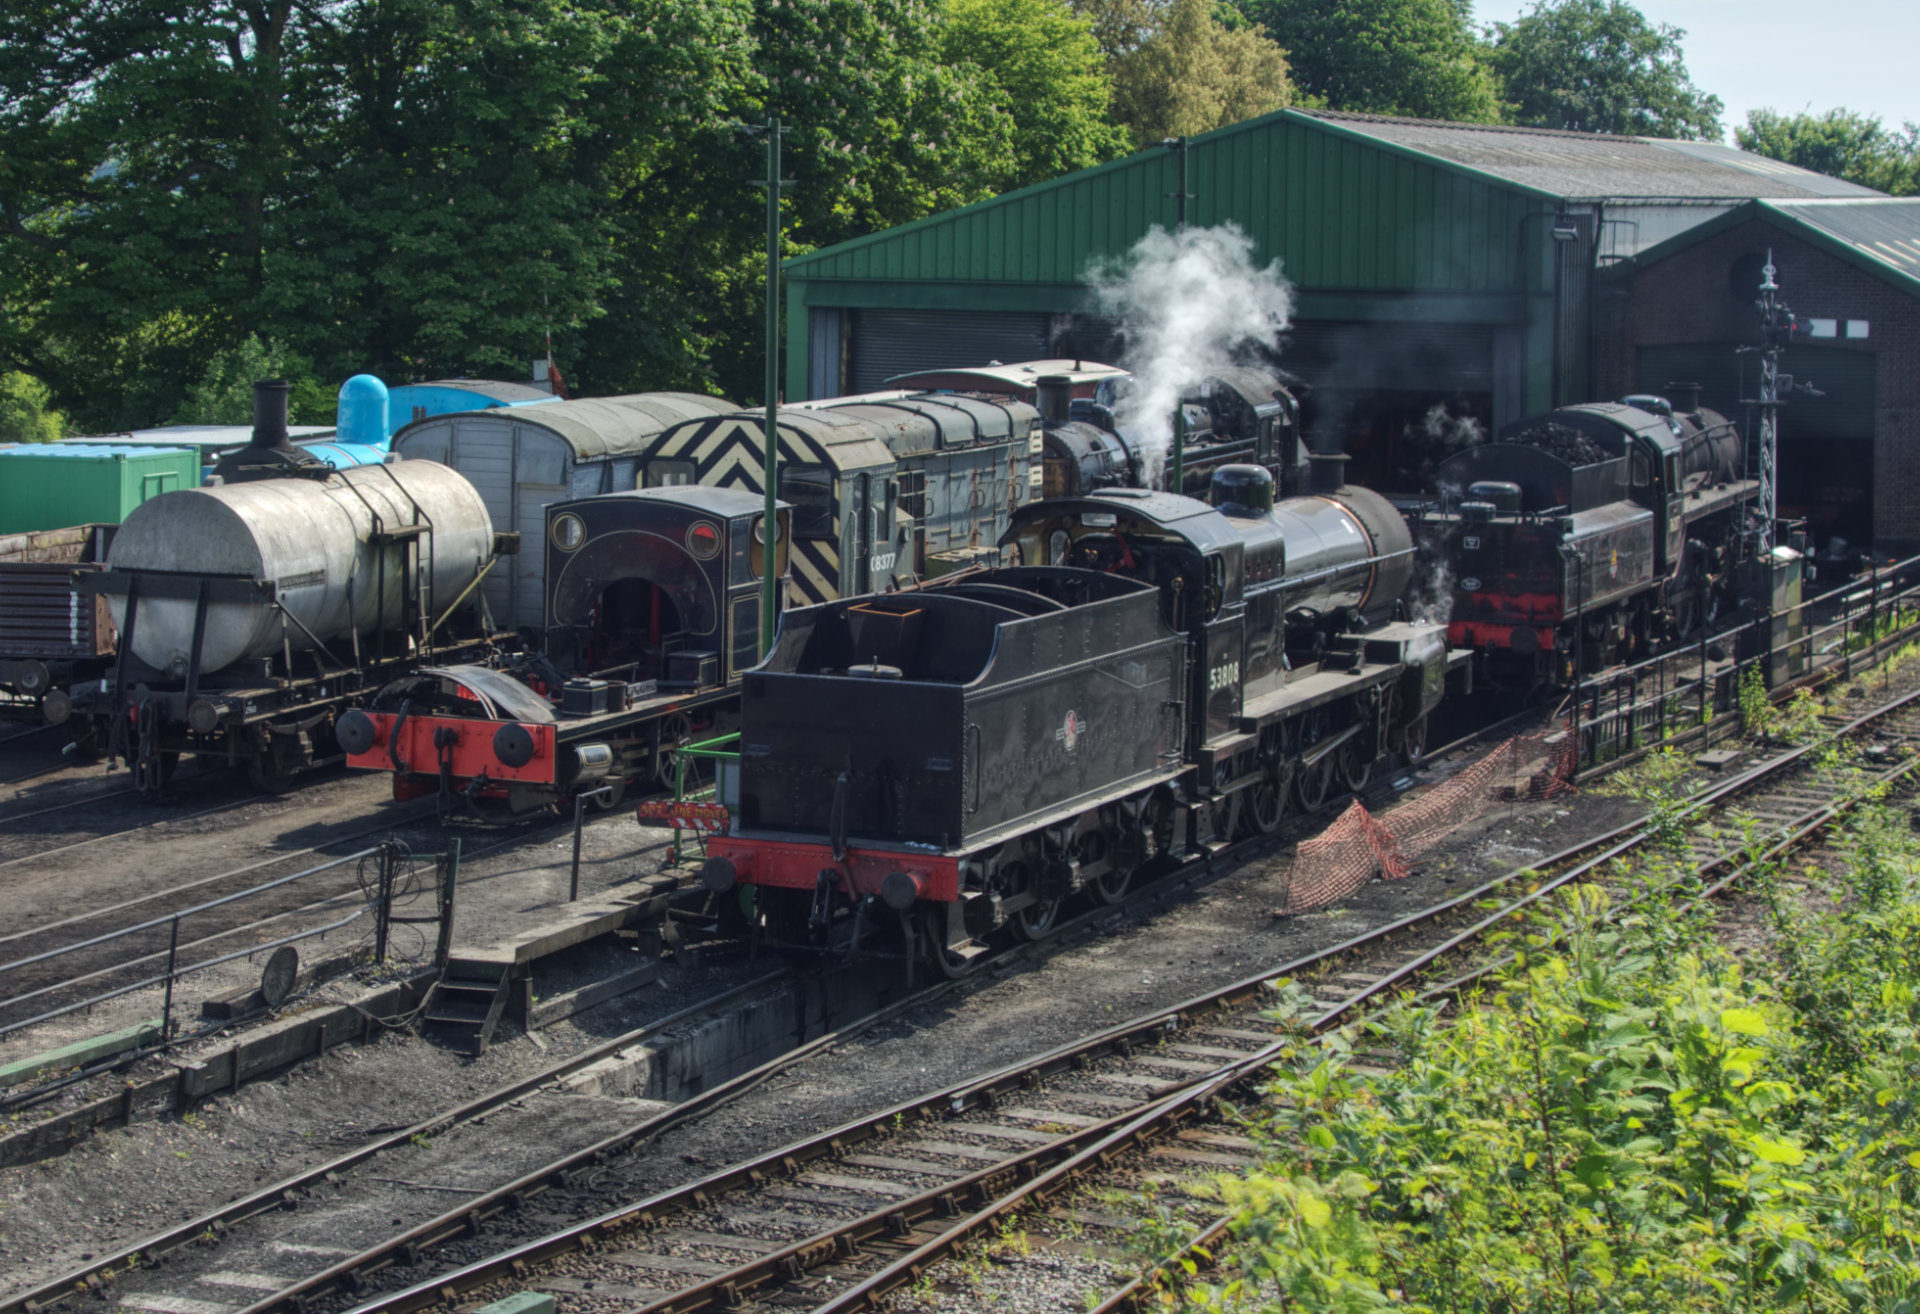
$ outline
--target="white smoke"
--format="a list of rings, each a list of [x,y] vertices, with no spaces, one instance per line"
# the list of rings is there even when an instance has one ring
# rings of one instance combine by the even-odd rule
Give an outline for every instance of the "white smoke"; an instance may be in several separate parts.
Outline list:
[[[1121,364],[1134,374],[1134,386],[1121,401],[1115,423],[1141,442],[1149,483],[1157,487],[1171,449],[1174,414],[1181,398],[1199,387],[1217,370],[1235,362],[1257,346],[1271,346],[1290,321],[1293,294],[1277,259],[1261,269],[1252,262],[1253,240],[1233,223],[1216,227],[1183,229],[1172,234],[1156,225],[1122,258],[1095,259],[1086,275],[1097,309],[1120,319],[1124,348]]]
[[[1471,414],[1454,415],[1446,403],[1436,403],[1428,410],[1419,426],[1420,435],[1449,454],[1484,441],[1486,434],[1486,427]],[[1413,430],[1413,426],[1408,426],[1409,435]]]
[[[1446,625],[1450,619],[1453,602],[1453,576],[1450,565],[1443,559],[1436,559],[1417,576],[1407,595],[1408,615],[1413,622],[1420,625]]]

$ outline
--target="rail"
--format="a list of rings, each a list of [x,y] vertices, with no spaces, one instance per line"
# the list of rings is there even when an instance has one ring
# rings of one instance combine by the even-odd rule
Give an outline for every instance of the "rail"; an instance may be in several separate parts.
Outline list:
[[[0,978],[81,954],[91,954],[139,937],[166,936],[166,949],[140,953],[0,999],[0,1009],[13,1010],[24,1004],[164,961],[165,969],[0,1026],[0,1037],[103,1004],[143,989],[164,988],[161,1041],[164,1045],[174,1034],[174,987],[183,979],[234,961],[332,933],[371,913],[375,915],[375,961],[385,961],[391,925],[418,920],[446,921],[445,907],[431,920],[394,914],[395,899],[412,894],[401,885],[412,856],[399,842],[388,841],[290,874],[69,944],[0,963]],[[262,927],[316,905],[274,911],[234,926],[218,928],[183,944],[181,927],[191,918],[242,903],[352,864],[361,864],[361,887],[367,897],[357,906],[327,922],[183,964],[182,954]],[[435,855],[438,869],[457,868],[457,855]],[[365,864],[376,863],[370,889]],[[329,902],[351,892],[344,891],[321,902]]]

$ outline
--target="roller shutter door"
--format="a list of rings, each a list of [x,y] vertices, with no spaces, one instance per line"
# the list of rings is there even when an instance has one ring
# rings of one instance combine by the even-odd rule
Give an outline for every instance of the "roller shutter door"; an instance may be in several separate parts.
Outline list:
[[[1871,353],[1803,344],[1786,349],[1781,371],[1821,391],[1822,397],[1790,396],[1780,416],[1779,493],[1782,514],[1807,517],[1818,538],[1836,532],[1857,543],[1871,537],[1874,421],[1877,357]],[[1644,347],[1638,353],[1639,391],[1665,395],[1673,382],[1699,382],[1703,404],[1734,419],[1750,442],[1757,417],[1741,400],[1757,395],[1759,366],[1757,352],[1738,353],[1734,343]]]
[[[1279,358],[1282,368],[1309,384],[1322,388],[1450,392],[1490,392],[1493,387],[1494,330],[1486,325],[1304,321],[1290,327]]]
[[[853,310],[848,385],[853,393],[880,390],[888,378],[907,372],[941,367],[960,368],[984,365],[992,361],[1011,362],[1047,358],[1051,316],[1043,313],[872,309]]]

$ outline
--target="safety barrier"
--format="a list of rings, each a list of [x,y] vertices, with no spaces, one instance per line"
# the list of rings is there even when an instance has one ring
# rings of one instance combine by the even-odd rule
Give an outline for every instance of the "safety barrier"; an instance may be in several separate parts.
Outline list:
[[[1546,731],[1510,738],[1453,777],[1389,812],[1377,816],[1356,799],[1324,832],[1299,844],[1287,875],[1286,895],[1279,911],[1291,915],[1329,906],[1346,898],[1378,875],[1389,880],[1403,879],[1450,835],[1498,802],[1520,798],[1542,801],[1572,791],[1577,745],[1569,727],[1557,726]]]

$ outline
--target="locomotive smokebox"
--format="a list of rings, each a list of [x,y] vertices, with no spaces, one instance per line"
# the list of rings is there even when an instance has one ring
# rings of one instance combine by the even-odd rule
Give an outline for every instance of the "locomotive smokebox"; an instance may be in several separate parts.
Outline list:
[[[1224,514],[1246,517],[1270,514],[1274,508],[1275,492],[1273,476],[1265,467],[1249,464],[1228,464],[1217,468],[1212,477],[1209,493],[1209,503]]]
[[[1070,417],[1072,394],[1072,380],[1066,375],[1048,375],[1037,378],[1035,389],[1035,405],[1046,423],[1065,423]]]

